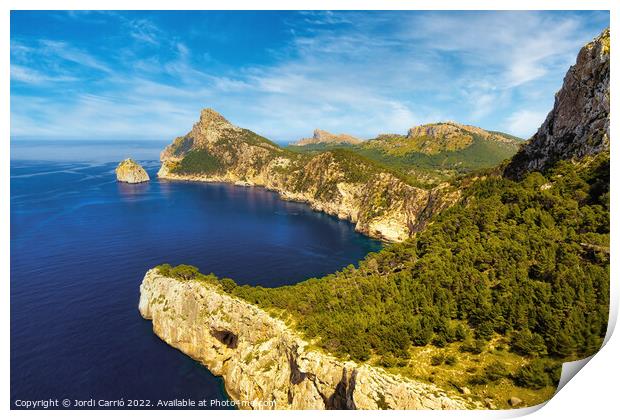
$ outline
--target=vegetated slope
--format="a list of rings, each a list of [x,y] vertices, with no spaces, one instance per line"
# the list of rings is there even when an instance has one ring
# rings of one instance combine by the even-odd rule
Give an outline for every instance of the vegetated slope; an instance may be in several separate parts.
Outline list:
[[[402,241],[421,228],[432,214],[452,204],[458,199],[459,191],[447,183],[428,188],[414,179],[357,154],[344,150],[332,150],[315,154],[296,153],[282,148],[249,130],[234,126],[214,110],[204,109],[199,120],[188,134],[178,138],[161,153],[162,166],[158,174],[159,178],[219,182],[231,182],[237,184],[262,186],[279,192],[282,198],[307,202],[314,208],[353,222],[357,230],[372,236],[393,241]]]
[[[586,357],[598,349],[606,331],[609,296],[609,156],[604,154],[577,166],[567,162],[559,163],[545,175],[533,172],[520,183],[496,176],[473,182],[460,202],[437,217],[432,225],[408,242],[390,246],[378,253],[369,255],[358,268],[350,267],[332,275],[291,286],[270,289],[245,286],[235,288],[233,293],[263,307],[282,309],[291,316],[296,327],[332,353],[362,361],[376,354],[384,364],[407,363],[410,347],[432,343],[439,347],[454,341],[489,340],[500,334],[499,342],[518,353],[534,356],[549,355],[563,360]]]
[[[322,349],[344,358],[370,361],[407,375],[419,375],[423,354],[431,354],[428,380],[459,387],[472,386],[474,395],[486,395],[505,406],[507,396],[514,392],[528,399],[527,404],[539,403],[549,397],[558,379],[558,363],[591,355],[600,347],[607,328],[609,304],[609,141],[597,121],[608,121],[608,114],[599,114],[593,125],[574,125],[579,134],[547,132],[542,142],[539,134],[548,123],[559,119],[557,102],[547,121],[522,152],[507,165],[506,173],[516,179],[500,176],[498,170],[466,177],[460,182],[464,192],[456,205],[435,215],[431,224],[415,237],[368,256],[358,267],[350,266],[334,274],[285,287],[267,288],[235,285],[230,279],[222,283],[227,291],[284,318]],[[607,31],[580,52],[578,66],[589,72],[570,71],[571,77],[595,77],[608,81],[609,37]],[[585,92],[583,97],[573,97],[574,116],[595,108],[600,96]],[[531,169],[524,159],[529,156],[545,156]],[[581,84],[598,90],[601,84],[590,80]],[[571,84],[567,82],[556,97],[564,97]],[[561,159],[547,152],[559,149]]]
[[[388,167],[429,183],[445,180],[457,174],[467,173],[479,169],[492,167],[513,156],[523,142],[522,139],[503,133],[484,130],[477,127],[449,122],[422,125],[411,128],[407,135],[385,134],[373,139],[356,144],[351,144],[320,142],[289,146],[289,150],[305,152],[318,152],[340,148],[350,150]]]

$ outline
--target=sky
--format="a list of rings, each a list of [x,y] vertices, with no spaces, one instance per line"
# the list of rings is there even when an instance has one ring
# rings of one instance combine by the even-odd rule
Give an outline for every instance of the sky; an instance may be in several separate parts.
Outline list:
[[[159,140],[172,139],[189,131],[204,107],[214,108],[234,124],[283,143],[310,136],[315,128],[371,139],[381,133],[404,133],[414,125],[450,120],[528,138],[536,131],[553,105],[554,95],[581,47],[610,25],[608,11],[496,12],[389,11],[313,12],[164,11],[106,12],[11,11],[11,139],[104,139]]]

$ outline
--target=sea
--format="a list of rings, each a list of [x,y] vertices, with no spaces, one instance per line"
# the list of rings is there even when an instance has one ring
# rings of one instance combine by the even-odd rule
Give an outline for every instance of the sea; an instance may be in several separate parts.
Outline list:
[[[146,141],[52,140],[38,141],[17,140],[11,141],[10,195],[10,380],[11,408],[137,408],[173,408],[193,400],[196,408],[233,408],[224,390],[222,381],[197,362],[160,340],[153,332],[151,322],[143,319],[138,312],[139,287],[146,270],[162,263],[195,265],[203,272],[232,278],[238,283],[273,287],[291,284],[334,272],[381,248],[381,243],[355,232],[353,224],[313,210],[305,204],[280,200],[277,194],[258,187],[244,187],[225,184],[157,180],[158,155],[166,142]],[[143,164],[152,181],[134,185],[116,182],[114,170],[118,162],[129,156]]]

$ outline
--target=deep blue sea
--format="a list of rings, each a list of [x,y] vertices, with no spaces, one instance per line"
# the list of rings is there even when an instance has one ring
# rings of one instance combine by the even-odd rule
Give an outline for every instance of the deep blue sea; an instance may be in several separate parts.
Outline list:
[[[207,369],[163,342],[153,334],[150,322],[142,319],[138,311],[139,287],[145,271],[160,263],[196,265],[201,271],[231,277],[241,284],[273,286],[295,283],[310,277],[323,275],[360,260],[369,252],[379,250],[382,244],[355,232],[351,224],[311,210],[307,205],[279,200],[277,194],[262,189],[216,184],[157,181],[158,155],[164,142],[35,142],[13,141],[11,145],[10,215],[11,219],[11,405],[16,409],[16,400],[75,399],[88,400],[145,399],[153,401],[180,398],[197,400],[226,399],[220,379],[210,374]],[[136,185],[115,182],[114,169],[118,161],[129,156],[139,160],[148,171],[152,182]]]

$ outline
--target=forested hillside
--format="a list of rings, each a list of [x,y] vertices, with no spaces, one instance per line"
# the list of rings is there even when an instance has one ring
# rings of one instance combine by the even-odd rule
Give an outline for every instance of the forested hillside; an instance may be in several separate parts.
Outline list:
[[[270,289],[246,286],[234,288],[233,293],[263,307],[285,309],[300,330],[330,352],[366,361],[372,354],[407,358],[410,345],[441,344],[473,338],[488,340],[496,333],[509,336],[511,350],[532,355],[548,355],[560,358],[579,358],[590,354],[599,348],[606,330],[609,292],[609,157],[604,155],[578,167],[563,161],[546,175],[533,173],[520,183],[493,176],[473,183],[460,203],[439,216],[429,228],[410,241],[390,246],[378,253],[369,255],[358,268],[350,267],[321,279],[312,279],[296,285]]]
[[[599,348],[606,332],[609,304],[609,155],[605,153],[577,164],[561,161],[545,174],[535,172],[518,182],[494,175],[462,180],[470,183],[461,201],[435,218],[433,224],[412,239],[368,255],[357,267],[349,266],[334,274],[289,286],[274,288],[238,286],[230,279],[218,279],[224,290],[259,306],[289,322],[309,340],[326,351],[342,358],[365,361],[444,386],[469,387],[504,397],[515,394],[513,387],[520,387],[522,396],[532,392],[529,403],[537,403],[548,397],[559,378],[559,363],[589,356]],[[165,274],[187,279],[201,277],[194,268],[162,266]],[[431,375],[415,374],[430,371]]]

